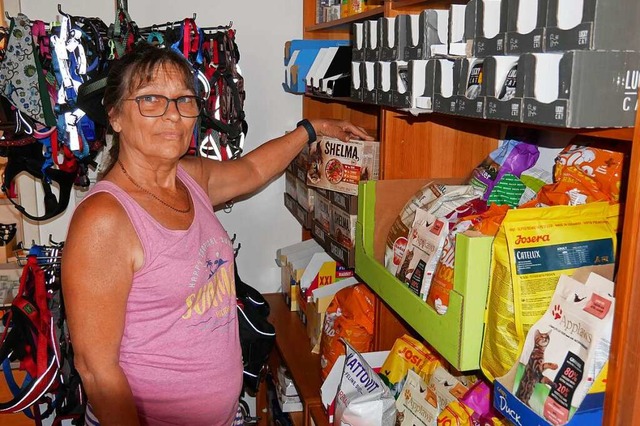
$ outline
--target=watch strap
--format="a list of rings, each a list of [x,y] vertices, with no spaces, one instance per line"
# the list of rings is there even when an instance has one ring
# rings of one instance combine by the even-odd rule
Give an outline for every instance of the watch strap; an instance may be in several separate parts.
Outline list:
[[[297,123],[296,127],[303,127],[306,131],[308,135],[308,142],[306,143],[310,144],[316,141],[317,139],[317,135],[313,126],[308,119],[303,119]]]

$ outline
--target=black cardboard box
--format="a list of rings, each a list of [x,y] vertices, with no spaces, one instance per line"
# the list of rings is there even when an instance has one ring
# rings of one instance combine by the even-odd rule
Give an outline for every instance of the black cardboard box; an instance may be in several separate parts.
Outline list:
[[[476,1],[475,14],[475,30],[473,52],[474,57],[483,57],[497,55],[501,55],[505,53],[505,40],[507,28],[508,4],[508,0],[471,0]]]
[[[364,62],[352,62],[351,78],[351,82],[350,97],[357,101],[363,101],[364,72]]]
[[[523,122],[548,126],[579,128],[604,127],[633,127],[635,119],[638,99],[638,81],[640,74],[640,52],[595,51],[575,50],[559,54],[552,53],[532,54],[524,54],[520,58],[524,75]]]
[[[638,23],[640,15],[640,2],[636,0],[583,0],[581,12],[575,10],[575,2],[569,2],[565,0],[548,0],[548,6],[544,48],[545,52],[572,50],[576,49],[587,50],[639,50],[640,30]],[[568,26],[577,21],[576,25],[568,28]]]
[[[485,101],[485,118],[492,119],[516,122],[522,122],[522,101],[524,93],[524,79],[522,67],[519,63],[519,56],[497,56],[484,58],[484,69]]]
[[[460,76],[460,66],[459,61],[455,61],[447,59],[435,60],[433,104],[433,111],[448,114],[456,114],[456,100]]]
[[[399,28],[404,26],[404,21],[395,19],[397,17],[382,17],[378,19],[378,29],[380,53],[379,60],[384,61],[389,61],[402,60],[404,56],[404,47],[406,42],[405,38],[406,36],[404,28]]]
[[[395,23],[405,29],[405,43],[403,60],[419,60],[431,58],[435,53],[446,54],[449,37],[449,10],[426,9],[417,15],[399,15],[395,18],[401,23]]]
[[[485,80],[483,79],[484,71],[484,58],[479,58],[472,57],[468,58],[460,58],[455,60],[454,67],[458,66],[460,75],[456,100],[456,109],[455,113],[458,115],[476,118],[484,118],[484,94]]]
[[[370,61],[374,62],[379,60],[380,50],[378,44],[379,40],[378,31],[378,20],[369,20],[364,22],[365,26],[365,48],[364,57],[365,61]]]
[[[375,76],[377,95],[377,104],[388,106],[393,106],[393,94],[391,86],[392,77],[391,72],[391,62],[383,61],[379,61],[375,63]]]
[[[424,84],[422,88],[418,87],[416,81],[412,81],[413,89],[412,87],[413,93],[412,94],[414,105],[419,111],[430,112],[434,112],[434,103],[436,72],[437,62],[442,61],[453,62],[449,59],[429,59],[423,65],[422,61],[417,61],[412,65],[410,65],[410,69],[413,79],[418,78],[424,78]]]
[[[523,53],[531,53],[542,52],[544,47],[545,32],[545,28],[547,16],[547,0],[537,0],[537,2],[529,0],[510,0],[507,12],[507,29],[505,37],[505,53],[508,55],[515,55]]]
[[[352,61],[362,62],[365,58],[366,32],[366,28],[365,24],[361,22],[362,23],[354,23],[352,26]]]
[[[378,97],[376,81],[375,62],[370,62],[368,61],[364,63],[363,98],[363,102],[371,104],[377,104],[378,100]]]

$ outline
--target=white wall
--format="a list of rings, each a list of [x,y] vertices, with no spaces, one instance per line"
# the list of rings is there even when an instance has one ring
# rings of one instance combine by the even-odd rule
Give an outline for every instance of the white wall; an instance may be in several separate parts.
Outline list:
[[[128,5],[131,17],[141,26],[180,20],[197,13],[196,23],[202,27],[228,24],[231,20],[237,32],[236,40],[241,54],[240,64],[245,80],[246,99],[245,108],[249,130],[244,150],[251,150],[267,140],[276,137],[293,128],[301,116],[301,98],[283,92],[281,85],[283,78],[283,47],[286,40],[302,37],[302,2],[298,0],[280,0],[270,1],[244,0],[209,1],[129,0]],[[230,214],[219,211],[218,216],[230,235],[237,234],[237,242],[242,244],[238,260],[240,274],[243,280],[263,292],[273,292],[279,288],[280,275],[274,260],[276,249],[300,241],[301,228],[283,205],[284,181],[282,177],[248,200],[236,203]],[[62,10],[73,15],[98,16],[108,24],[114,19],[114,1],[61,0]],[[50,0],[20,0],[21,9],[30,19],[54,20],[57,14],[57,3]],[[43,226],[36,234],[25,225],[25,241],[39,237],[45,242],[51,233],[56,241],[64,238],[69,218],[68,213],[59,219]]]

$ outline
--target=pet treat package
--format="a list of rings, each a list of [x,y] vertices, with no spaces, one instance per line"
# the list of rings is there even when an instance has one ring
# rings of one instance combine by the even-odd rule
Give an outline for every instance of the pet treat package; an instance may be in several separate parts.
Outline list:
[[[452,227],[446,238],[427,294],[425,295],[426,301],[438,313],[443,315],[447,312],[449,303],[449,295],[454,286],[455,247],[456,237],[459,233],[463,233],[469,231],[469,236],[479,232],[485,235],[494,236],[497,232],[499,225],[510,206],[504,205],[499,206],[494,204],[480,214],[473,214],[462,218]]]
[[[502,186],[500,190],[501,195],[494,195],[494,198],[516,200],[506,204],[517,203],[524,192],[525,186],[519,180],[521,173],[534,165],[538,159],[539,155],[538,149],[535,145],[513,140],[506,140],[483,161],[479,166],[474,169],[470,183],[472,185],[479,189],[484,200],[490,200],[494,187],[502,181],[503,177],[509,175],[510,183]],[[509,188],[513,188],[514,192],[513,195],[507,195]]]
[[[606,362],[608,355],[615,303],[612,296],[613,286],[610,281],[604,280],[594,283],[591,277],[585,285],[567,276],[561,276],[550,305],[541,319],[532,326],[527,336],[517,367],[513,391],[514,395],[553,425],[564,425],[569,421],[586,395],[591,385]],[[611,283],[610,287],[602,286],[603,282]]]
[[[567,205],[572,206],[595,202],[609,201],[608,196],[598,188],[594,182],[588,180],[584,180],[582,174],[576,173],[576,169],[567,169],[563,175],[563,180],[543,186],[533,199],[522,205],[523,208],[532,207],[539,207],[559,205]]]
[[[444,216],[471,199],[477,198],[476,193],[469,185],[446,185],[430,182],[418,191],[404,206],[395,220],[390,229],[387,237],[385,249],[385,266],[391,274],[396,275],[398,269],[407,245],[409,232],[415,218],[415,213],[418,208],[426,210],[438,217]],[[450,196],[449,200],[455,199],[459,199],[459,203],[452,205],[445,201],[441,201],[434,207],[434,203],[445,194]],[[434,211],[429,210],[433,205]]]
[[[601,201],[607,201],[611,203],[617,203],[620,197],[621,183],[621,176],[625,154],[591,146],[584,146],[572,144],[562,150],[556,158],[552,183],[542,186],[537,195],[525,203],[525,207],[557,205],[576,205]]]
[[[395,399],[398,398],[408,371],[414,371],[425,379],[430,378],[433,372],[440,364],[439,358],[430,352],[422,343],[406,334],[397,339],[380,369],[380,377],[390,389]]]
[[[522,173],[519,180],[525,185],[525,189],[518,204],[521,205],[526,203],[535,198],[540,191],[542,187],[553,182],[553,176],[551,168],[546,167],[545,160],[541,156],[537,163],[527,170]]]
[[[377,180],[379,176],[379,142],[375,141],[353,140],[346,142],[337,139],[326,137],[322,137],[310,145],[306,181],[309,186],[335,191],[351,195],[357,195],[359,182],[367,180]]]
[[[474,411],[472,410],[457,399],[446,406],[437,417],[437,425],[444,425],[469,426],[476,426],[472,416]]]
[[[396,277],[402,282],[408,285],[411,290],[417,295],[424,295],[424,300],[431,284],[431,280],[442,251],[445,240],[449,230],[449,225],[447,219],[436,218],[422,209],[417,209],[415,219],[409,234],[409,238]]]
[[[441,411],[449,404],[463,397],[468,390],[468,387],[441,366],[434,371],[429,382],[429,386],[433,389],[436,394],[439,409]]]
[[[334,426],[395,426],[396,416],[395,400],[387,387],[359,353],[343,339],[345,347],[345,361],[342,376],[337,390],[334,420]]]
[[[396,407],[397,411],[396,418],[396,425],[403,426],[425,425],[432,426],[436,426],[437,417],[439,413],[436,395],[432,387],[427,386],[427,384],[414,370],[409,370],[401,392],[396,401]]]
[[[321,373],[323,380],[327,377],[337,358],[344,353],[344,346],[339,339],[347,340],[359,352],[371,352],[373,343],[374,313],[373,294],[365,284],[357,284],[338,291],[326,311],[320,343],[321,367]]]
[[[509,210],[496,235],[492,249],[491,278],[485,318],[485,331],[482,348],[481,367],[486,376],[491,380],[504,375],[515,363],[522,350],[525,338],[530,328],[544,313],[548,307],[561,274],[571,274],[577,267],[614,264],[615,232],[611,229],[608,219],[609,203],[592,203],[578,206],[560,206]]]
[[[495,426],[502,425],[506,426],[510,424],[493,408],[491,401],[491,391],[492,387],[483,380],[477,380],[469,389],[461,399],[460,402],[472,410],[473,425],[482,425]]]
[[[624,157],[622,153],[592,146],[583,146],[572,144],[564,148],[557,157],[554,172],[555,181],[571,183],[577,180],[585,183],[590,186],[594,185],[605,195],[608,201],[617,202],[620,196],[621,179]]]

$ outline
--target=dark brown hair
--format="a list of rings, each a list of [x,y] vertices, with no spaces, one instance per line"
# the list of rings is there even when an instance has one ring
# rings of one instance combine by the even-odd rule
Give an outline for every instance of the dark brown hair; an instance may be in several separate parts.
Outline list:
[[[185,86],[195,94],[196,88],[192,68],[184,57],[179,53],[169,48],[159,48],[145,42],[139,42],[134,50],[113,62],[108,74],[103,101],[104,108],[109,116],[120,111],[124,99],[128,98],[130,94],[150,83],[158,69],[175,68],[182,74]],[[109,152],[109,163],[104,167],[103,176],[109,172],[117,160],[119,153],[119,139],[118,134],[114,132],[112,145]]]

